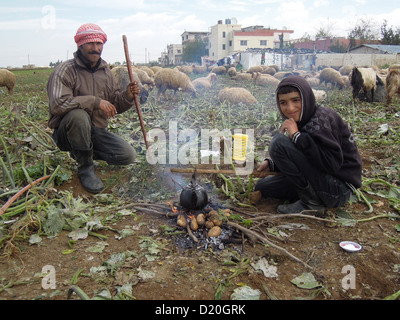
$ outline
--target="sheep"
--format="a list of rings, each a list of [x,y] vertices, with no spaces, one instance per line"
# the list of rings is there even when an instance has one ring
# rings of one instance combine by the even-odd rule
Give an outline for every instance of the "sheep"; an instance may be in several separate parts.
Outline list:
[[[329,68],[324,68],[320,73],[320,86],[323,82],[327,86],[329,82],[331,85],[336,87],[337,86],[340,90],[344,88],[345,86],[342,76],[337,70],[327,67]]]
[[[232,77],[231,79],[239,81],[248,80],[252,80],[253,78],[251,74],[249,73],[238,73],[238,74]]]
[[[226,73],[226,68],[223,66],[215,66],[210,70],[214,73],[218,75],[222,75]]]
[[[182,66],[178,68],[179,70],[180,71],[188,75],[192,73],[193,73],[193,67],[191,66]]]
[[[400,95],[400,73],[398,69],[391,69],[388,74],[386,78],[386,83],[387,97],[386,106],[388,106],[391,104],[393,96],[396,94]]]
[[[306,77],[306,81],[308,82],[311,87],[318,87],[319,85],[320,80],[319,79],[318,77]]]
[[[350,81],[350,84],[352,88],[353,100],[355,100],[359,93],[362,88],[366,98],[368,94],[366,93],[371,92],[370,102],[374,102],[374,94],[378,84],[382,85],[383,83],[381,79],[377,75],[373,68],[362,68],[354,67],[349,77]],[[368,102],[368,97],[367,100]]]
[[[16,81],[16,77],[15,74],[10,71],[6,69],[0,69],[0,87],[7,87],[8,91],[9,94],[13,94],[13,90],[15,86]]]
[[[326,100],[327,96],[326,92],[323,90],[318,90],[312,89],[313,92],[317,103],[322,101]]]
[[[147,72],[134,66],[132,68],[132,72],[136,73],[140,80],[142,84],[147,84],[152,87],[156,86],[155,85],[154,80],[153,78],[149,76]]]
[[[275,77],[280,80],[281,80],[293,74],[292,72],[278,71],[280,72],[276,72],[274,75],[274,77]]]
[[[141,66],[137,67],[137,68],[144,71],[148,74],[149,77],[154,78],[154,74],[155,76],[153,69],[152,71],[149,67],[145,66]]]
[[[117,81],[120,89],[124,90],[130,82],[130,80],[127,67],[125,66],[118,66],[111,69],[112,74],[113,74]],[[132,74],[135,81],[138,82],[140,91],[140,103],[144,103],[146,102],[149,95],[149,91],[151,90],[151,87],[146,84],[142,84],[138,76],[135,72],[132,71]]]
[[[163,94],[164,98],[168,100],[166,93],[168,89],[174,90],[174,97],[179,89],[180,90],[192,93],[195,97],[196,91],[189,77],[184,73],[177,70],[171,69],[162,69],[156,73],[155,78],[155,84],[158,89],[157,97],[157,101],[161,100],[160,99],[160,95]]]
[[[230,67],[227,72],[230,77],[236,76],[237,74],[236,68],[234,67]]]
[[[280,82],[280,80],[269,74],[267,74],[255,73],[254,77],[254,81],[256,85],[261,86],[271,86],[275,88],[277,87]]]
[[[339,73],[344,76],[348,76],[353,68],[353,66],[349,65],[345,65],[347,66],[343,66],[339,69]]]
[[[276,69],[272,66],[263,66],[262,72],[260,73],[265,74],[273,75],[277,72]]]
[[[264,68],[262,67],[264,66],[258,65],[257,66],[253,66],[248,69],[247,72],[248,73],[252,74],[257,72],[260,73],[262,72]]]
[[[197,74],[206,73],[207,71],[207,67],[205,66],[194,66],[193,69],[193,73]]]
[[[211,72],[212,73],[209,73],[207,77],[204,77],[198,78],[192,81],[192,83],[194,87],[196,90],[201,89],[210,89],[213,83],[217,80],[217,76],[216,74]]]
[[[222,103],[227,100],[230,104],[237,104],[242,103],[246,105],[252,105],[256,103],[257,103],[257,101],[255,97],[246,89],[239,87],[233,87],[229,88],[225,88],[219,91],[218,96],[218,100]]]
[[[153,71],[154,75],[159,71],[163,69],[162,67],[158,66],[153,66],[149,68]]]

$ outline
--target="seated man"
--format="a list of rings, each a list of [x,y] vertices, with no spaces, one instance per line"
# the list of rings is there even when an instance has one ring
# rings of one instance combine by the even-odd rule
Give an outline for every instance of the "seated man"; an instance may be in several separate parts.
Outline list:
[[[361,186],[361,179],[362,161],[357,148],[356,143],[347,123],[332,109],[317,105],[312,89],[304,78],[297,76],[289,76],[281,81],[276,92],[276,96],[278,108],[284,120],[281,129],[281,133],[273,137],[269,149],[270,158],[265,159],[259,166],[257,170],[280,171],[282,175],[265,177],[257,182],[255,189],[260,191],[264,197],[269,197],[292,201],[294,203],[278,205],[278,213],[299,213],[305,210],[313,210],[319,213],[324,213],[326,208],[340,207],[348,201],[352,191]]]
[[[84,188],[91,193],[97,193],[103,190],[104,186],[101,180],[95,173],[93,162],[93,158],[104,160],[109,164],[124,165],[132,163],[136,155],[135,150],[123,139],[107,130],[107,125],[110,118],[131,108],[134,103],[134,95],[140,94],[138,83],[130,83],[125,90],[121,91],[106,62],[101,59],[103,45],[107,40],[107,36],[100,27],[94,24],[84,24],[78,30],[75,36],[75,41],[78,47],[73,59],[64,62],[57,66],[50,76],[47,86],[50,116],[49,127],[54,129],[53,138],[60,149],[64,151],[69,151],[78,164],[78,175]]]

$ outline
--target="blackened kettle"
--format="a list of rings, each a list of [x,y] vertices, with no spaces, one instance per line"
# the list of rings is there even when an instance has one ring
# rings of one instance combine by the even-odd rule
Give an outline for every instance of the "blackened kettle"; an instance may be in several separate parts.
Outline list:
[[[208,195],[205,189],[198,185],[196,181],[196,172],[192,175],[192,179],[187,187],[183,188],[180,195],[180,205],[186,209],[191,210],[201,210],[207,205],[208,201]]]

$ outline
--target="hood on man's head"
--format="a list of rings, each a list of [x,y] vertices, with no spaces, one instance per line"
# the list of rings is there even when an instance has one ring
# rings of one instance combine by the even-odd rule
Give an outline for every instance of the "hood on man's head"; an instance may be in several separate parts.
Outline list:
[[[298,124],[300,128],[301,127],[308,122],[314,113],[316,106],[316,102],[314,94],[311,87],[307,81],[303,77],[295,75],[291,75],[283,79],[279,84],[276,91],[276,98],[278,109],[284,119],[286,119],[279,107],[278,94],[277,94],[280,88],[285,86],[289,86],[297,88],[300,92],[302,99],[302,115],[300,120]]]

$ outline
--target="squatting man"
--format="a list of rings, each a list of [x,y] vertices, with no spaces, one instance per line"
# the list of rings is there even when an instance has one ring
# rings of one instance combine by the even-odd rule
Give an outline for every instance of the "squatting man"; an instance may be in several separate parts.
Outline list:
[[[99,177],[95,172],[93,159],[103,160],[112,165],[126,165],[132,163],[136,156],[135,150],[123,139],[107,130],[107,126],[109,119],[128,110],[133,106],[135,101],[134,96],[140,94],[139,86],[137,82],[129,83],[125,90],[121,91],[107,64],[101,57],[103,46],[107,40],[107,36],[97,24],[88,23],[83,25],[78,29],[74,38],[77,45],[77,50],[74,54],[74,58],[66,61],[57,66],[50,76],[47,87],[50,117],[48,124],[50,128],[54,129],[53,138],[59,148],[64,151],[69,151],[71,155],[78,163],[78,175],[83,187],[91,193],[100,193],[105,187]]]

